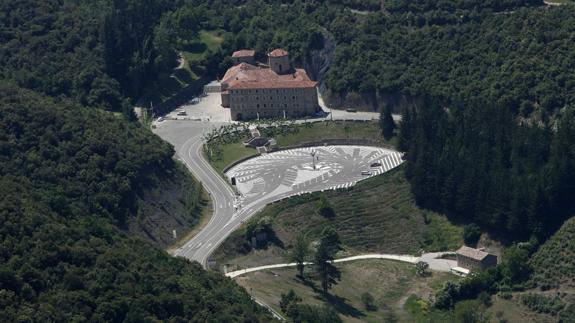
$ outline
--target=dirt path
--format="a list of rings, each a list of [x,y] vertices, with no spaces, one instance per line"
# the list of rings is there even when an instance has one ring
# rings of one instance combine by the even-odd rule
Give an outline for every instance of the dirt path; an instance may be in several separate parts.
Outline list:
[[[456,266],[456,262],[452,260],[438,258],[446,253],[431,253],[429,254],[425,254],[419,257],[408,255],[378,254],[368,254],[342,258],[334,260],[334,263],[340,263],[359,260],[378,259],[393,260],[415,264],[419,261],[427,262],[430,266],[430,270],[449,272],[451,268]],[[228,277],[233,278],[252,272],[264,270],[291,267],[295,267],[297,263],[285,263],[281,264],[276,264],[249,268],[231,272],[224,274]],[[304,265],[311,265],[311,262],[305,262]]]

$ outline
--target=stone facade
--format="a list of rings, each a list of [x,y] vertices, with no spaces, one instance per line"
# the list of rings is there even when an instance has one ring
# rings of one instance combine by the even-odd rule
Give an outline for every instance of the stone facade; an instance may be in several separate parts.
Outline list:
[[[228,70],[222,81],[222,107],[230,108],[232,120],[244,120],[260,118],[292,117],[299,117],[315,114],[319,109],[316,87],[316,82],[311,81],[304,69],[295,69],[291,66],[288,53],[283,50],[279,49],[273,51],[268,54],[270,68],[263,68],[247,63],[240,63]]]
[[[269,65],[272,71],[280,75],[284,74],[288,74],[293,71],[290,61],[288,53],[284,50],[280,49],[276,49],[268,54]]]
[[[472,248],[463,246],[456,252],[457,262],[457,266],[467,269],[485,269],[497,265],[497,256],[488,253],[482,250]]]
[[[229,105],[233,120],[244,120],[258,118],[262,118],[287,117],[292,118],[315,114],[318,108],[316,88],[288,88],[244,89],[233,89],[229,90]]]

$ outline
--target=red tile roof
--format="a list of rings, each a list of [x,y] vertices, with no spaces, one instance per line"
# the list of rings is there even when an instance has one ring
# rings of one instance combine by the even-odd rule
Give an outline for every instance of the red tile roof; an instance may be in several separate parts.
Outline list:
[[[253,50],[238,50],[240,51],[235,51],[232,55],[232,57],[251,57],[255,56],[255,51]]]
[[[268,56],[273,57],[280,57],[287,56],[288,54],[288,52],[282,49],[276,49],[272,51],[268,54]]]
[[[294,73],[282,75],[277,74],[268,68],[260,68],[244,62],[229,69],[222,80],[222,83],[228,84],[228,89],[256,89],[260,88],[264,89],[281,88],[311,88],[315,87],[317,83],[310,80],[304,69],[296,69]]]

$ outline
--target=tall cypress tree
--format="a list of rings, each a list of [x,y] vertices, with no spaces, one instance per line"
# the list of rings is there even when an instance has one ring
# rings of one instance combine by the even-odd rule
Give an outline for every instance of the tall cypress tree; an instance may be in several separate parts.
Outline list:
[[[380,114],[380,127],[381,127],[384,138],[388,140],[392,138],[394,134],[394,131],[396,127],[395,123],[392,117],[391,110],[386,106],[384,106]]]

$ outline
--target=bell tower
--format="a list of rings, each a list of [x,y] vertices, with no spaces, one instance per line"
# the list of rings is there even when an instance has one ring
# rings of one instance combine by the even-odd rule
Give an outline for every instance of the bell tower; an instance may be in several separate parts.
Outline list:
[[[277,74],[288,74],[292,72],[292,69],[290,61],[288,52],[282,49],[276,49],[268,53],[269,64],[270,68]]]

